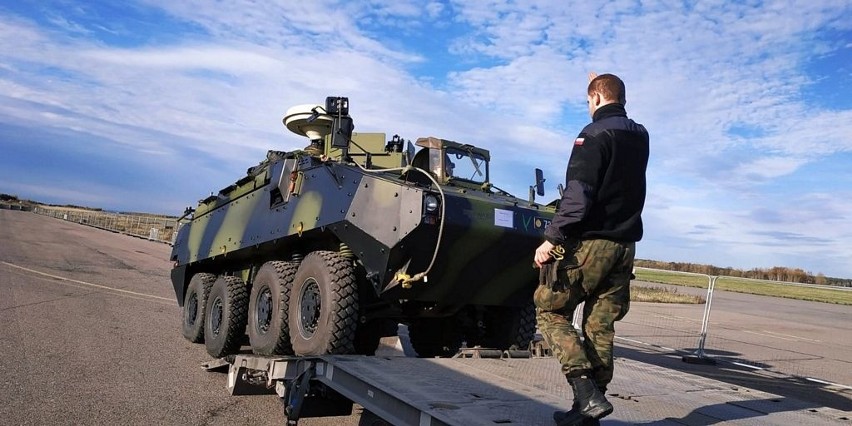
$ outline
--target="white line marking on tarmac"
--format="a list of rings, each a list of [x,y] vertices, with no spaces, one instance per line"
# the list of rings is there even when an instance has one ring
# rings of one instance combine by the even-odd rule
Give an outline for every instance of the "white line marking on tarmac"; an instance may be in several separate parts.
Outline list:
[[[0,261],[2,264],[35,274],[44,276],[63,281],[71,282],[82,285],[106,290],[118,292],[149,298],[173,302],[173,299],[125,290],[91,283],[59,276],[38,271],[3,261]]]
[[[638,344],[655,347],[674,352],[678,352],[678,350],[671,348],[654,344],[628,338],[616,336],[615,338],[619,340],[622,340]]]
[[[740,330],[745,333],[757,335],[774,338],[783,340],[792,341],[797,341],[797,339],[788,338],[775,335],[769,334],[763,332],[759,332],[747,330]]]
[[[852,387],[835,383],[821,380],[813,378],[805,377],[806,380],[818,383],[827,385],[834,386],[846,389],[852,389]]]
[[[646,345],[651,346],[648,343],[637,340],[621,337],[616,336],[616,339],[623,340],[638,344]]]
[[[793,335],[778,333],[767,330],[761,330],[760,332],[745,330],[740,330],[746,333],[759,335],[769,337],[790,341],[806,341],[816,343],[822,343],[822,340],[810,339]]]
[[[765,333],[778,336],[784,336],[800,340],[803,340],[816,343],[822,343],[822,341],[820,340],[806,338],[794,335],[779,333],[767,330],[761,330]]]
[[[764,370],[764,368],[746,364],[733,361],[731,361],[731,365],[732,364],[748,368],[756,370]]]

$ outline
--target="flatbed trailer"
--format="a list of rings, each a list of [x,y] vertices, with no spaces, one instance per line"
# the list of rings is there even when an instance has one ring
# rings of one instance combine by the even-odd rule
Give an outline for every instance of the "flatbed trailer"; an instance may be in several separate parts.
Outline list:
[[[379,419],[391,425],[553,425],[552,412],[570,407],[572,394],[554,359],[545,357],[512,358],[503,353],[503,358],[456,357],[427,359],[396,356],[331,355],[311,357],[267,357],[248,354],[232,356],[206,365],[207,369],[228,368],[228,389],[232,395],[277,394],[281,399],[288,425],[297,425],[299,418],[350,415],[354,403],[364,407],[361,424],[382,424]],[[605,425],[647,424],[662,425],[686,425],[703,424],[726,425],[850,425],[850,413],[678,371],[623,358],[616,358],[618,374],[607,395],[616,411],[601,422]]]
[[[469,357],[423,359],[393,356],[331,355],[311,357],[268,357],[253,355],[240,355],[208,364],[206,368],[228,367],[228,389],[233,396],[275,392],[281,399],[289,424],[295,425],[300,418],[345,415],[351,414],[352,402],[360,405],[366,411],[392,425],[436,425],[552,424],[552,412],[570,405],[567,399],[557,397],[531,383],[525,385],[521,382],[531,375],[540,377],[542,370],[559,371],[552,358],[480,358],[478,352],[471,352]]]

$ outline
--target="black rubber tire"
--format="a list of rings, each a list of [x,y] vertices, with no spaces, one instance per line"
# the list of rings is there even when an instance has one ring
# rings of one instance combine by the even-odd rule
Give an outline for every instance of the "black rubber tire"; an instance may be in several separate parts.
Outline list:
[[[221,358],[239,351],[246,330],[248,299],[248,293],[245,284],[241,278],[233,276],[220,276],[213,284],[207,301],[204,334],[205,332],[205,344],[208,354],[215,358]]]
[[[420,358],[451,357],[457,354],[462,344],[463,336],[457,323],[453,318],[445,318],[441,319],[422,319],[411,322],[408,328],[410,344]]]
[[[518,310],[519,321],[514,343],[517,345],[517,349],[524,350],[529,350],[531,344],[535,338],[535,334],[537,329],[536,311],[535,302],[531,301],[526,305]]]
[[[288,318],[292,348],[296,355],[348,354],[355,352],[354,341],[359,312],[357,287],[352,261],[336,252],[328,251],[314,251],[306,256],[300,265],[293,280]]]
[[[204,343],[204,322],[207,299],[211,288],[216,278],[215,274],[203,273],[196,273],[191,279],[187,288],[182,309],[182,335],[188,340],[193,343]]]
[[[513,349],[522,350],[527,350],[534,337],[536,328],[536,315],[534,302],[531,300],[522,307],[489,307],[485,313],[485,322],[486,332],[483,347],[505,350]]]
[[[249,299],[248,324],[247,330],[253,353],[261,355],[293,355],[293,350],[290,341],[288,317],[290,295],[293,279],[299,266],[299,262],[271,261],[263,264],[253,280]]]

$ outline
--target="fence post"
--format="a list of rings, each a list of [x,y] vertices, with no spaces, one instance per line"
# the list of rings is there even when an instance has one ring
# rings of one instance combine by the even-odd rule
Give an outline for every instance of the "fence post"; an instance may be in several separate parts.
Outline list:
[[[688,363],[711,365],[715,365],[716,361],[705,353],[705,345],[712,303],[712,298],[716,281],[719,276],[709,276],[707,295],[702,323],[698,346],[697,350],[692,355],[684,355],[681,360]]]

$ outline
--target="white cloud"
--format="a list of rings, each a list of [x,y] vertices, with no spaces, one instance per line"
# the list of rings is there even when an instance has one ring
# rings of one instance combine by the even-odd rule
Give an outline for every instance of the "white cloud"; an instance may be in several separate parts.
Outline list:
[[[156,7],[181,25],[156,27],[165,33],[117,48],[94,37],[96,33],[127,34],[135,29],[131,21],[91,22],[92,8],[52,14],[53,30],[19,17],[0,15],[0,50],[0,115],[13,123],[74,131],[113,141],[117,155],[143,155],[167,159],[187,152],[234,171],[256,163],[266,149],[298,149],[306,142],[285,130],[280,120],[289,105],[322,101],[326,95],[349,95],[357,132],[384,131],[411,139],[430,135],[477,144],[493,151],[492,173],[498,186],[524,197],[535,166],[545,168],[549,191],[562,180],[571,146],[567,141],[588,121],[583,103],[587,71],[614,72],[627,81],[629,114],[648,127],[653,140],[646,222],[648,247],[665,259],[667,245],[680,245],[696,259],[738,259],[761,266],[802,253],[812,262],[852,275],[848,257],[822,264],[818,258],[841,248],[837,235],[850,236],[849,205],[832,197],[789,181],[816,163],[852,152],[852,112],[802,95],[816,78],[805,70],[808,61],[850,44],[822,38],[825,30],[850,30],[852,5],[818,1],[794,1],[746,4],[714,1],[689,4],[654,1],[579,2],[468,0],[463,1],[269,2],[226,2],[149,0],[126,8]],[[445,76],[410,70],[428,68],[438,61],[418,45],[407,44],[406,35],[426,36],[455,61]],[[795,215],[784,209],[786,201],[809,207]],[[784,212],[772,217],[763,207]],[[800,244],[781,245],[785,237]]]
[[[436,1],[432,1],[427,3],[425,7],[426,12],[428,16],[432,19],[438,18],[445,9],[444,6],[441,2]]]
[[[735,182],[749,181],[764,182],[769,179],[787,175],[796,170],[805,160],[800,158],[782,157],[761,157],[750,162],[742,164],[730,172],[729,178]]]
[[[486,68],[477,68],[465,72],[449,74],[453,89],[461,93],[466,100],[477,105],[489,107],[511,115],[520,120],[531,120],[536,123],[546,123],[555,121],[561,114],[563,105],[568,102],[585,100],[585,88],[583,82],[571,81],[564,76],[582,74],[582,67],[547,49],[542,49],[529,56],[520,57],[508,64]]]
[[[238,75],[243,74],[259,73],[264,74],[280,70],[283,64],[269,56],[247,50],[235,48],[226,48],[218,46],[205,45],[192,47],[178,47],[166,50],[160,49],[136,50],[125,49],[121,50],[102,49],[79,52],[79,58],[83,60],[91,60],[100,65],[119,65],[123,68],[162,69],[182,71],[189,70],[214,70]]]
[[[69,33],[74,33],[82,35],[90,35],[92,32],[83,26],[74,22],[70,21],[63,17],[54,15],[48,17],[48,22],[54,25],[63,29]]]

